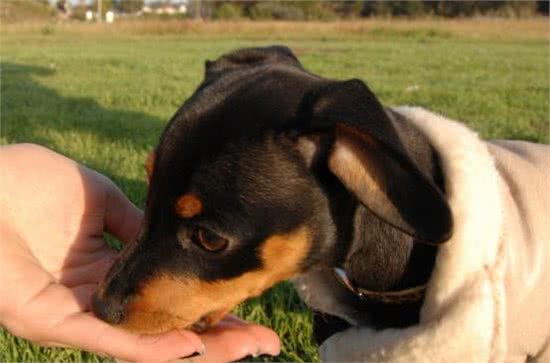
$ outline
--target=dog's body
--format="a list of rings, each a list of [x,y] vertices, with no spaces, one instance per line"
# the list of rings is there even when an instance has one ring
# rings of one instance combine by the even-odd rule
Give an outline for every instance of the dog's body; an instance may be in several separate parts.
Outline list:
[[[369,89],[360,81],[331,81],[306,72],[287,47],[272,47],[237,51],[206,64],[205,80],[176,114],[166,129],[149,163],[150,185],[143,228],[138,242],[127,248],[110,272],[94,301],[94,311],[105,320],[138,331],[153,333],[177,327],[207,328],[240,302],[263,291],[281,280],[300,275],[299,290],[310,303],[355,325],[368,325],[377,329],[411,327],[426,320],[423,293],[402,303],[385,302],[404,291],[423,292],[422,287],[429,282],[426,298],[430,302],[431,287],[441,259],[440,244],[456,237],[452,232],[456,213],[448,203],[453,198],[440,144],[403,110],[384,109]],[[359,350],[346,356],[334,341],[347,330],[330,338],[324,346],[330,359],[364,360],[385,360],[382,354]],[[354,285],[373,293],[365,298],[359,297],[326,273],[336,267],[343,269]],[[328,337],[336,331],[329,327],[322,332]]]
[[[316,269],[295,279],[296,287],[306,302],[315,309],[340,317],[355,327],[331,336],[321,346],[321,356],[327,361],[410,362],[550,362],[549,338],[550,334],[550,227],[548,220],[550,213],[550,147],[524,142],[501,141],[485,142],[463,125],[419,108],[397,108],[393,112],[399,112],[428,138],[439,155],[447,197],[451,207],[455,224],[453,236],[439,249],[421,309],[419,322],[402,329],[373,330],[370,312],[359,312],[350,301],[350,293],[333,279],[331,269]]]

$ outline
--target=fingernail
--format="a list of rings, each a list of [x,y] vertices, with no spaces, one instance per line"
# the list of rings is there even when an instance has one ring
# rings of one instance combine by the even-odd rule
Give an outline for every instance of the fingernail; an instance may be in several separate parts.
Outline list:
[[[197,335],[189,331],[181,329],[177,329],[176,331],[184,338],[194,347],[194,351],[203,354],[205,350],[205,348],[204,344]]]
[[[264,355],[274,356],[278,356],[280,353],[280,348],[272,347],[271,347],[264,350],[258,350],[257,354],[254,356],[256,357]]]

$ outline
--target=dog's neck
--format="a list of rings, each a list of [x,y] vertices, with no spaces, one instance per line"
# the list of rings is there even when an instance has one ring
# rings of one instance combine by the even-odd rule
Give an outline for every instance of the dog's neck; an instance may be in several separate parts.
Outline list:
[[[414,242],[414,238],[396,229],[383,221],[362,205],[358,205],[355,211],[353,227],[353,238],[347,249],[342,266],[356,286],[376,291],[398,290],[427,283],[434,265],[436,248]],[[387,113],[396,130],[403,145],[412,160],[423,173],[437,186],[443,191],[443,179],[437,154],[426,137],[400,114],[388,109]]]

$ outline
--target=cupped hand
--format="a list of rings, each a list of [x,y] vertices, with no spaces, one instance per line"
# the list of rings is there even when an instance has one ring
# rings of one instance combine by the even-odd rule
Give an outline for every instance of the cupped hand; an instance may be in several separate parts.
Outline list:
[[[221,362],[235,360],[248,355],[263,354],[277,355],[279,351],[279,340],[274,332],[258,325],[248,324],[230,316],[211,330],[199,336],[189,331],[177,330],[154,336],[138,335],[118,329],[96,318],[90,311],[90,298],[118,253],[106,245],[102,234],[108,232],[124,243],[128,243],[136,236],[141,222],[142,214],[108,178],[48,149],[36,145],[21,144],[0,147],[0,323],[12,333],[43,345],[74,347],[130,361],[167,361],[200,353],[193,361]]]

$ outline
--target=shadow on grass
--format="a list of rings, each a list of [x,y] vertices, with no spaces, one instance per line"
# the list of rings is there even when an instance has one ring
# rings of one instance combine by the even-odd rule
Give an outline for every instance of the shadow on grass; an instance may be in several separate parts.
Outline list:
[[[137,147],[141,147],[149,149],[155,144],[166,121],[150,115],[129,110],[109,109],[101,106],[93,98],[64,97],[56,91],[42,85],[33,78],[38,77],[45,77],[54,75],[56,70],[45,67],[2,62],[0,66],[2,75],[1,84],[2,135],[11,143],[22,142],[33,142],[45,144],[51,144],[52,140],[46,136],[50,130],[63,132],[72,131],[93,134],[106,141],[123,142],[129,142]]]

